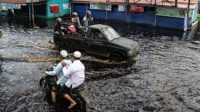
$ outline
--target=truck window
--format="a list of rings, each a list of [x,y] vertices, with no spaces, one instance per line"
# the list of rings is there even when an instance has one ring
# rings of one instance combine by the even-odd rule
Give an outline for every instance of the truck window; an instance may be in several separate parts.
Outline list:
[[[95,29],[91,30],[91,38],[97,40],[106,40],[103,34],[101,34],[103,33],[98,30],[93,30]]]
[[[120,37],[120,36],[113,28],[109,27],[108,28],[104,28],[103,31],[108,39],[111,40],[115,39]]]

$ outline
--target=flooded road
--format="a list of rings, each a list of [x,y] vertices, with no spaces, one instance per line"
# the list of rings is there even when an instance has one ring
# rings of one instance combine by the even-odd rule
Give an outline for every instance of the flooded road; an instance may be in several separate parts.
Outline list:
[[[0,101],[1,99],[0,108],[0,112],[9,112],[13,111],[18,112],[26,112],[28,111],[33,112],[37,112],[41,110],[45,111],[43,101],[44,94],[39,90],[38,85],[39,80],[43,74],[46,67],[52,63],[48,62],[40,62],[36,63],[22,62],[2,60],[0,63],[1,67],[0,82],[0,94],[1,92]],[[19,58],[42,57],[48,57],[52,51],[49,46],[50,46],[48,42],[51,38],[51,34],[46,33],[45,34],[46,30],[41,29],[31,30],[25,30],[20,26],[10,26],[4,25],[2,30],[4,34],[0,39],[0,54],[1,58]]]
[[[150,35],[145,32],[132,32],[128,32],[129,38],[138,42],[140,46],[141,55],[141,59],[132,66],[103,67],[103,65],[85,61],[86,68],[85,97],[87,103],[87,111],[90,112],[200,112],[200,52],[200,44],[191,40],[177,36],[171,35],[172,36]],[[45,69],[53,63],[49,62],[21,62],[5,60],[1,60],[0,63],[0,112],[43,112],[54,111],[44,100],[44,94],[38,87],[39,80],[44,74]],[[43,57],[55,57],[57,52],[49,42],[52,37],[52,35],[49,29],[43,29],[25,30],[19,26],[11,26],[4,25],[3,28],[4,35],[0,39],[0,56],[10,58],[20,58]],[[119,29],[118,28],[119,32],[124,32]]]

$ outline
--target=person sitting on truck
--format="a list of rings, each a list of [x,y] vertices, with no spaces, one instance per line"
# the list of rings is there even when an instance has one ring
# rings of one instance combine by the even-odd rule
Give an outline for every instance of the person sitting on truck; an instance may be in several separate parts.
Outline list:
[[[104,40],[103,34],[100,32],[98,32],[98,39],[100,40]]]
[[[61,18],[57,18],[56,21],[55,25],[54,26],[54,32],[58,32],[59,34],[64,35],[64,32],[62,32],[61,25],[62,19]]]
[[[76,28],[75,27],[72,23],[68,22],[66,26],[67,28],[67,34],[71,34],[70,35],[76,32]]]
[[[73,12],[72,15],[71,21],[72,23],[75,27],[78,33],[82,33],[83,31],[80,21],[79,17],[78,16],[77,12]]]
[[[91,35],[93,39],[101,40],[105,39],[103,37],[103,35],[100,31],[96,30],[93,32],[95,33],[91,33],[93,34]]]

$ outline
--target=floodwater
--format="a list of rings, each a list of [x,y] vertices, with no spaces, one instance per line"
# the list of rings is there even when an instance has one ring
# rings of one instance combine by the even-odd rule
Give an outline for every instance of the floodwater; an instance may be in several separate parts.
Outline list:
[[[198,40],[198,36],[195,36],[195,42],[193,38],[185,36],[177,31],[166,29],[161,31],[161,33],[156,32],[151,28],[147,28],[127,27],[115,27],[116,23],[114,26],[120,33],[130,39],[137,41],[140,45],[141,59],[133,65],[129,66],[120,66],[108,67],[101,64],[84,61],[86,68],[86,77],[84,95],[87,105],[87,111],[90,112],[200,112],[200,62],[200,44]],[[15,59],[16,58],[23,58],[56,57],[58,53],[50,42],[52,35],[51,29],[46,28],[42,29],[24,29],[23,26],[17,25],[9,26],[4,23],[2,30],[5,34],[0,39],[0,54],[1,58],[0,63],[0,112],[43,112],[54,111],[44,100],[44,93],[39,88],[38,84],[40,79],[44,74],[46,68],[52,64],[52,62],[32,62],[9,60],[2,60],[5,58]],[[163,34],[170,34],[167,36],[161,35]],[[139,30],[140,28],[145,30],[143,31]],[[126,28],[126,32],[122,31]]]

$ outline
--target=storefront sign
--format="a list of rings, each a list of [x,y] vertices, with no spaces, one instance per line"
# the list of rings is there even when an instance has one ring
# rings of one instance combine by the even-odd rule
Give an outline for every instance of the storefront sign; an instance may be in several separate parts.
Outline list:
[[[26,0],[26,3],[29,3],[33,1],[34,2],[39,2],[39,0]]]
[[[21,5],[19,4],[13,4],[1,3],[1,10],[15,9],[21,9]]]
[[[91,4],[90,5],[90,9],[104,10],[111,11],[112,10],[112,6],[107,4],[97,3],[93,3]]]
[[[70,9],[70,4],[68,3],[64,3],[63,5],[63,9]]]
[[[59,13],[59,5],[57,4],[53,4],[51,5],[50,6],[50,12],[53,13]]]
[[[181,9],[176,9],[162,8],[157,8],[157,15],[162,16],[176,17],[184,18],[185,16],[185,10]]]
[[[125,11],[125,5],[118,5],[118,11]]]
[[[129,10],[131,12],[141,13],[144,12],[144,7],[142,6],[131,6]]]

